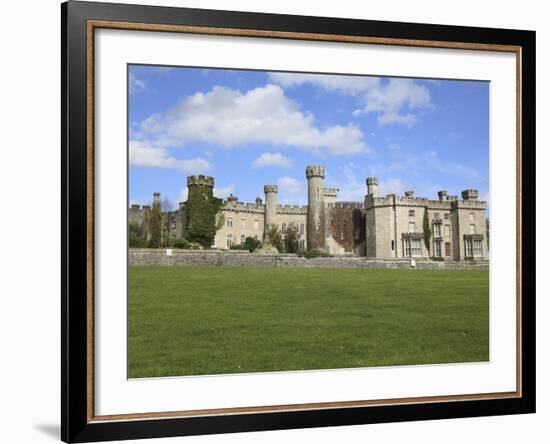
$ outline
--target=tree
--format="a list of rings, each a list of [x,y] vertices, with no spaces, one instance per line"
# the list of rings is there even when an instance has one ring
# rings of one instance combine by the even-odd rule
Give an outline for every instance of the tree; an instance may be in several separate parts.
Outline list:
[[[151,213],[149,219],[149,229],[150,239],[149,237],[148,247],[153,248],[160,248],[162,243],[162,216],[161,205],[154,203],[152,206]]]
[[[261,247],[262,243],[259,240],[252,237],[246,237],[243,247],[244,249],[249,251],[252,252]]]
[[[428,252],[428,256],[430,256],[430,251],[431,237],[432,233],[428,214],[428,210],[426,206],[424,209],[423,224],[423,236],[425,245]]]
[[[299,249],[299,239],[298,228],[292,223],[290,223],[287,228],[285,237],[284,242],[285,251],[288,253],[297,253]]]
[[[279,231],[279,227],[275,224],[271,224],[268,231],[268,235],[269,241],[273,247],[274,247],[280,252],[284,251],[283,250],[283,245],[281,233]]]
[[[173,240],[171,235],[170,224],[170,213],[173,208],[173,204],[169,199],[165,197],[161,202],[161,228],[162,226],[161,235],[161,245],[165,247],[169,247],[173,244]]]
[[[128,227],[128,242],[130,248],[143,248],[147,246],[147,243],[143,232],[143,228],[140,224],[136,223],[130,223]]]

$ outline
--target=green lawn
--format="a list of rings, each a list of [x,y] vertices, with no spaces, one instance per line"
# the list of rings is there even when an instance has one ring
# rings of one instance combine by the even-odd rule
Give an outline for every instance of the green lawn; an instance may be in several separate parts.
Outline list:
[[[129,377],[220,374],[227,373],[463,362],[487,361],[489,356],[488,287],[488,271],[360,270],[352,269],[232,268],[206,268],[129,266]]]

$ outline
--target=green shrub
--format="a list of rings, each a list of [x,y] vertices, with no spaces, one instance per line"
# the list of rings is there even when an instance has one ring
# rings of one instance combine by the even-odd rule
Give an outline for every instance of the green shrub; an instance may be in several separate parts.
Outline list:
[[[308,259],[312,258],[323,257],[331,257],[332,255],[326,252],[321,250],[313,249],[314,250],[302,251],[297,252],[298,257],[304,257]]]
[[[191,249],[192,244],[185,239],[179,239],[175,241],[174,240],[173,246],[174,248],[179,249]]]
[[[444,261],[444,258],[442,257],[431,257],[431,260],[436,261]]]

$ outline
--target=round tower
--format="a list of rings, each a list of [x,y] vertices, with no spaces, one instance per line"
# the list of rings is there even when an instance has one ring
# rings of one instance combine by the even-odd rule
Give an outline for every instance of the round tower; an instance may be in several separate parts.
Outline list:
[[[370,177],[366,179],[367,187],[367,195],[376,196],[377,192],[378,181],[377,177]]]
[[[325,168],[322,166],[306,166],[306,176],[308,183],[308,199],[307,222],[307,246],[308,250],[323,250],[325,246],[324,208],[324,186]]]
[[[264,235],[264,240],[269,243],[269,238],[268,233],[271,225],[275,223],[277,208],[277,197],[278,187],[275,185],[265,185],[264,188],[265,198]]]

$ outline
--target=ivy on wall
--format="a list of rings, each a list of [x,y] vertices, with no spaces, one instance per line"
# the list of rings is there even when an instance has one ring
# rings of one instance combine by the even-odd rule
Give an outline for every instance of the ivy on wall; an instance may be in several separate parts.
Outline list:
[[[431,250],[430,246],[431,236],[431,228],[428,214],[428,210],[426,206],[424,209],[423,224],[423,236],[425,245],[428,252],[428,255],[430,255],[430,250]]]
[[[187,238],[189,241],[199,243],[203,248],[208,248],[212,245],[217,229],[216,216],[222,205],[222,200],[214,197],[212,187],[206,186],[198,185],[189,188],[189,193],[186,206],[187,214],[187,224],[186,228]]]

